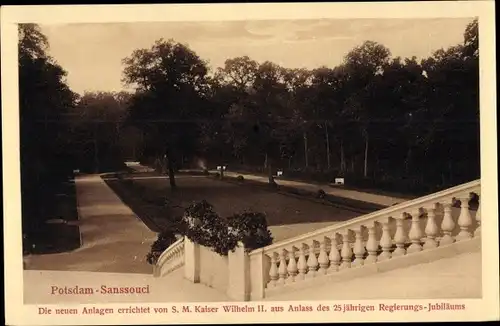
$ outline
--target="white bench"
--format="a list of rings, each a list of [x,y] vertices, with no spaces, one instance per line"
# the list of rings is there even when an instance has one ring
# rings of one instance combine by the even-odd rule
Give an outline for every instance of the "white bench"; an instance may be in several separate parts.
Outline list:
[[[335,178],[334,184],[337,185],[344,185],[344,178]]]

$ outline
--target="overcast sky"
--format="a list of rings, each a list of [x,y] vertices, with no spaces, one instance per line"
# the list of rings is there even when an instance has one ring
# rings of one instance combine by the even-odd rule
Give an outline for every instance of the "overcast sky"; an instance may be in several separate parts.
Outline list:
[[[119,91],[124,89],[121,82],[123,66],[120,61],[131,54],[134,49],[151,47],[155,40],[161,38],[174,40],[188,45],[203,59],[208,61],[211,68],[223,66],[225,59],[246,55],[259,62],[268,60],[286,67],[298,68],[303,67],[311,69],[324,65],[333,67],[341,63],[347,52],[364,41],[371,40],[381,43],[390,49],[393,56],[425,58],[430,55],[433,51],[462,43],[465,27],[473,18],[448,18],[446,19],[381,19],[374,20],[361,19],[357,20],[347,19],[271,21],[203,22],[170,22],[148,23],[45,25],[40,26],[50,42],[50,53],[68,73],[68,82],[73,91],[81,94],[85,91]]]

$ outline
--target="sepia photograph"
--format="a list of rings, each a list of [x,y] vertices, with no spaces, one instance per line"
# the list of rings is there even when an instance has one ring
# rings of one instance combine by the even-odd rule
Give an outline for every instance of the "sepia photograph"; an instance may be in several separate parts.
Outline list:
[[[482,20],[473,14],[454,17],[349,17],[148,21],[50,23],[25,21],[17,23],[18,109],[19,217],[7,216],[21,224],[22,254],[22,305],[36,305],[35,315],[93,316],[155,314],[199,314],[202,319],[222,313],[364,313],[467,312],[466,303],[455,299],[483,299],[484,295],[482,217],[497,219],[493,213],[482,214],[485,149],[496,156],[496,148],[484,146],[482,119],[493,119],[497,110],[482,104],[480,31]],[[151,307],[148,303],[185,303]]]

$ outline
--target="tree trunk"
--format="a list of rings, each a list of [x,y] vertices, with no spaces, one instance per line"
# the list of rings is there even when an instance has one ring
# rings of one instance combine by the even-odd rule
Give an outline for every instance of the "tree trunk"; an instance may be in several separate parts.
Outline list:
[[[97,138],[97,125],[94,125],[94,163],[95,173],[99,173],[100,168],[99,167],[100,164],[99,159],[98,145]]]
[[[412,147],[410,146],[409,145],[408,149],[405,162],[405,173],[407,174],[409,173],[411,158],[412,160]]]
[[[329,138],[328,125],[326,121],[325,124],[325,128],[326,142],[327,160],[327,166],[328,170],[329,170],[331,166],[330,157],[330,147]]]
[[[274,182],[274,178],[272,172],[272,165],[270,161],[267,162],[268,179],[269,184],[273,184]],[[266,156],[267,158],[267,153]]]
[[[304,148],[305,162],[305,166],[307,169],[309,165],[308,156],[308,143],[307,134],[305,131],[303,134],[304,144]]]
[[[173,154],[169,151],[167,149],[166,153],[168,169],[169,181],[170,186],[172,190],[177,188],[175,178],[175,172],[174,165]]]
[[[345,152],[343,144],[343,139],[341,139],[340,142],[340,161],[341,159],[340,166],[341,172],[345,173],[346,169]]]
[[[269,154],[265,153],[264,165],[264,169],[266,169],[268,166],[268,155]]]
[[[366,135],[365,138],[365,147],[364,164],[364,177],[366,178],[368,175],[368,145],[369,147],[368,135]]]

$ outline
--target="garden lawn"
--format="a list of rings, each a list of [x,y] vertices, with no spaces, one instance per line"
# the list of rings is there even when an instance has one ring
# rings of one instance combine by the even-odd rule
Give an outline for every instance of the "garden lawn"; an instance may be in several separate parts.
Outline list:
[[[126,176],[122,180],[109,177],[104,178],[107,183],[117,194],[144,222],[150,229],[156,232],[169,227],[169,219],[183,214],[185,208],[195,201],[205,200],[214,206],[215,211],[222,217],[247,210],[266,213],[267,221],[275,242],[359,216],[359,213],[291,196],[284,195],[263,189],[216,180],[212,177],[193,175],[179,175],[175,178],[179,189],[174,191],[170,189],[168,177],[163,176],[143,175],[139,173]],[[169,210],[163,205],[166,198],[170,203]]]

